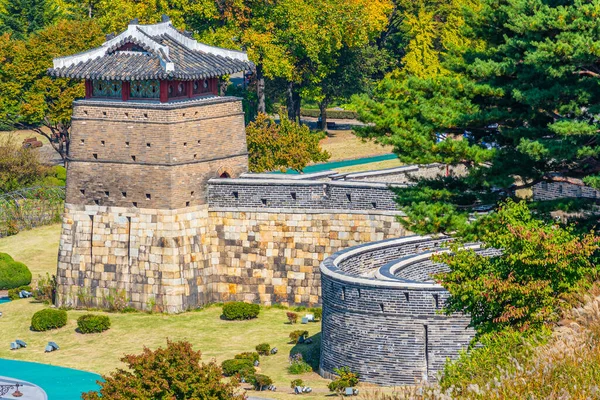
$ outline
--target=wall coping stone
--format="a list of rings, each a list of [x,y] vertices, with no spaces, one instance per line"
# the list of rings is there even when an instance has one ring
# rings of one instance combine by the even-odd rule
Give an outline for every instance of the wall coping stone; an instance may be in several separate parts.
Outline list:
[[[241,174],[239,178],[250,179],[258,179],[281,180],[292,180],[296,181],[301,180],[308,180],[327,177],[332,176],[337,174],[334,170],[327,170],[318,172],[305,174],[287,174],[265,173],[254,173],[250,172]]]
[[[372,287],[378,287],[401,290],[412,289],[425,289],[437,291],[447,291],[444,287],[436,283],[403,281],[398,280],[392,281],[366,277],[346,273],[338,268],[338,265],[345,260],[366,253],[391,247],[395,247],[403,244],[423,242],[436,238],[430,235],[425,236],[414,235],[405,237],[374,242],[349,248],[335,253],[323,261],[320,266],[320,272],[324,275],[332,279],[357,285]],[[441,239],[446,236],[440,236]]]
[[[450,249],[442,249],[436,250],[428,251],[414,255],[408,255],[388,263],[376,270],[374,276],[375,278],[390,281],[410,282],[417,283],[420,281],[417,281],[399,278],[397,275],[398,272],[413,264],[413,263],[429,259],[433,256],[438,254],[447,253],[451,251]],[[473,249],[473,250],[481,248],[480,244],[463,245],[462,249]]]
[[[241,98],[233,96],[204,96],[191,99],[174,100],[167,103],[160,103],[157,99],[156,101],[150,100],[132,100],[124,101],[112,99],[81,99],[74,101],[74,106],[93,106],[104,107],[127,108],[157,109],[164,110],[169,110],[200,106],[242,101]]]
[[[385,189],[392,187],[407,187],[407,185],[401,184],[379,183],[368,182],[340,181],[333,181],[327,182],[311,180],[303,180],[283,179],[279,180],[267,179],[255,179],[233,178],[213,178],[208,181],[208,185],[255,185],[259,184],[276,186],[285,185],[308,186],[332,186],[345,187],[362,188]]]
[[[264,207],[266,208],[246,207],[209,207],[209,212],[243,212],[266,213],[302,214],[343,214],[366,215],[402,216],[406,215],[401,211],[371,210],[373,209],[357,210],[333,209],[318,209],[286,208],[272,208]]]

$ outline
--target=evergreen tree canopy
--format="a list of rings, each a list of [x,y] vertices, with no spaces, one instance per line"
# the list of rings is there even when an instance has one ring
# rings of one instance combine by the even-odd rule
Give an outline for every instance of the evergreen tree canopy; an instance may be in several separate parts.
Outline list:
[[[376,137],[383,143],[393,145],[401,160],[408,163],[440,162],[465,165],[469,170],[466,177],[419,182],[416,188],[400,192],[400,202],[413,221],[407,224],[418,232],[458,230],[474,207],[497,204],[503,198],[514,196],[517,189],[528,188],[541,181],[552,182],[558,175],[583,179],[588,184],[600,188],[599,104],[600,96],[600,39],[598,35],[600,5],[594,1],[506,0],[483,0],[480,12],[465,11],[466,24],[482,45],[457,46],[442,57],[442,66],[450,72],[446,75],[416,76],[405,71],[393,73],[381,82],[373,98],[359,97],[357,102],[361,118],[376,125],[361,131],[364,136]],[[422,219],[419,227],[414,218]]]
[[[40,30],[54,22],[58,15],[58,11],[52,0],[0,0],[0,33],[10,33],[14,39],[23,39],[29,34]]]

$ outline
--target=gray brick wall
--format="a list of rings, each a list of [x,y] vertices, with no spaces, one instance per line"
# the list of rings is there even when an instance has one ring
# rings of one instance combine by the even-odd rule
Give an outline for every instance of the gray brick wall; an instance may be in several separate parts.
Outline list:
[[[437,239],[410,237],[401,244],[394,240],[379,242],[347,249],[332,255],[321,264],[323,315],[320,371],[323,376],[331,376],[334,368],[345,366],[360,374],[361,380],[383,385],[413,384],[427,376],[428,380],[435,381],[447,358],[456,358],[460,349],[465,348],[474,335],[474,331],[468,327],[469,317],[464,315],[445,316],[440,313],[449,294],[441,286],[430,283],[408,283],[400,281],[383,281],[362,276],[406,254],[433,250],[447,239]],[[426,277],[430,268],[439,269],[428,260],[416,263]],[[341,256],[342,260],[336,266],[333,261]]]
[[[213,179],[208,182],[208,202],[211,207],[219,207],[242,208],[247,207],[261,209],[273,208],[284,209],[333,209],[356,210],[378,210],[397,211],[397,206],[394,200],[395,195],[386,184],[343,182],[334,182],[291,180],[245,179]]]
[[[542,182],[533,186],[533,196],[534,200],[552,200],[560,198],[585,198],[596,199],[600,198],[600,192],[597,190],[587,186],[566,182]]]

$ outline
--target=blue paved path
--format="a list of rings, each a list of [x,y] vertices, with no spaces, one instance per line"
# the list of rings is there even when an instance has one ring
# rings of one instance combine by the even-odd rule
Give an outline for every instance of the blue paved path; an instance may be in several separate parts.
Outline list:
[[[48,396],[48,400],[74,400],[81,399],[81,393],[92,390],[96,390],[100,387],[95,382],[100,379],[100,375],[88,372],[67,368],[59,367],[43,364],[12,360],[0,359],[0,375],[2,375],[30,382],[42,388]]]

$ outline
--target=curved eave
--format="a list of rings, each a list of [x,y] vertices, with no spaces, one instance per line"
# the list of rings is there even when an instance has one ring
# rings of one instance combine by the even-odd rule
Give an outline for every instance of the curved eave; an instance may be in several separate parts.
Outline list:
[[[103,80],[108,80],[131,81],[155,79],[164,80],[175,80],[188,81],[215,78],[221,77],[221,76],[245,71],[247,68],[241,68],[225,68],[209,73],[189,74],[173,72],[174,73],[166,73],[147,75],[137,75],[133,76],[129,75],[122,75],[118,74],[114,75],[100,74],[85,74],[73,73],[66,69],[59,69],[49,68],[48,73],[50,76],[58,78],[80,79]]]

